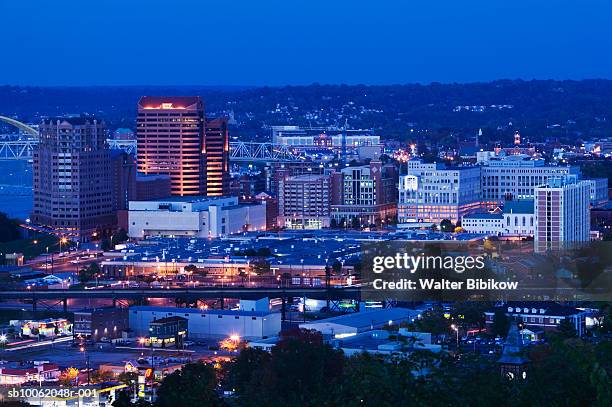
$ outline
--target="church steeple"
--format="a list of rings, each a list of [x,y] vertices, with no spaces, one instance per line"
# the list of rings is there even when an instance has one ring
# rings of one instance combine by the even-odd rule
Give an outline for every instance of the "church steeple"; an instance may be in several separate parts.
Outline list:
[[[523,380],[527,378],[527,367],[529,363],[529,359],[524,356],[524,344],[516,321],[512,321],[509,331],[503,346],[502,355],[499,360],[501,374],[509,380],[519,379]]]

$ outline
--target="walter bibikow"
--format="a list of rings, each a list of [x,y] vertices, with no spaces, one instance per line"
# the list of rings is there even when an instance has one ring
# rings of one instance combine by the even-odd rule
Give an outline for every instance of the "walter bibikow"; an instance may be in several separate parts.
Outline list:
[[[437,279],[427,279],[423,278],[416,281],[407,279],[403,279],[392,281],[388,281],[381,279],[375,279],[373,282],[373,288],[377,290],[464,290],[516,290],[518,286],[518,282],[500,282],[493,279],[466,279],[466,281],[452,281],[445,279],[435,280]]]

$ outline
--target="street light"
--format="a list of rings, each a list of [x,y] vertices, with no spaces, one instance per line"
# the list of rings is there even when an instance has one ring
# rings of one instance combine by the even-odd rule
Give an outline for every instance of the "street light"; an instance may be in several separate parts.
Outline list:
[[[452,324],[451,327],[456,333],[456,340],[457,350],[458,352],[459,340],[459,327],[454,324]]]
[[[60,253],[62,253],[62,244],[66,244],[68,241],[69,240],[65,237],[62,237],[59,241]]]
[[[81,345],[79,349],[83,354],[85,363],[86,363],[87,375],[87,383],[89,386],[90,382],[90,376],[89,361],[89,357],[86,352],[85,346],[83,345]]]

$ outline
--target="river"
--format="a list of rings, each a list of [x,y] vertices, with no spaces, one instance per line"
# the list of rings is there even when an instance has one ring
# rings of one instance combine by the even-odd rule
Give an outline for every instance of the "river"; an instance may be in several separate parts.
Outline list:
[[[0,161],[0,212],[6,213],[9,217],[18,218],[23,220],[29,217],[31,212],[33,203],[32,192],[32,165],[24,160],[8,160],[6,161]]]

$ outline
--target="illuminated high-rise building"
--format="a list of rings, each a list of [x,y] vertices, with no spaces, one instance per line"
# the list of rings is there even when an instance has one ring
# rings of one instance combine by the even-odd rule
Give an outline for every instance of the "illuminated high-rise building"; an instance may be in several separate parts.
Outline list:
[[[211,196],[221,196],[228,195],[230,186],[229,167],[229,139],[227,125],[227,119],[223,118],[218,118],[205,121],[205,130],[203,154],[205,166],[204,170],[206,186],[206,195]]]
[[[171,194],[180,196],[205,194],[203,153],[204,117],[204,105],[199,97],[153,97],[145,96],[140,99],[138,106],[137,128],[138,172],[145,174],[168,174],[171,179]]]
[[[33,209],[31,219],[36,224],[44,226],[64,235],[87,241],[97,232],[112,228],[114,223],[111,163],[110,151],[106,146],[106,129],[103,121],[90,117],[73,117],[69,116],[43,119],[39,127],[40,141],[33,155]]]
[[[229,194],[229,146],[227,126],[227,120],[223,119],[206,120],[204,106],[200,97],[153,97],[145,96],[140,99],[138,106],[137,131],[138,171],[144,174],[165,174],[170,176],[172,195],[186,196],[195,195],[204,195],[219,196]]]
[[[535,214],[536,218],[535,233],[535,251],[541,251],[572,248],[574,245],[589,241],[590,237],[590,182],[579,180],[575,174],[548,178],[545,184],[535,188]]]

